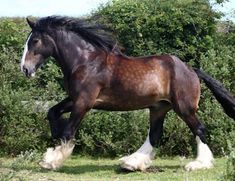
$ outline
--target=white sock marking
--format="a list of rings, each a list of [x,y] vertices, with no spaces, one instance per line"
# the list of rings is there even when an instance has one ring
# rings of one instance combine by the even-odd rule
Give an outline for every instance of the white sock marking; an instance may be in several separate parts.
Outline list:
[[[207,169],[213,167],[213,159],[214,161],[213,155],[207,144],[204,144],[197,135],[196,137],[197,145],[197,155],[196,160],[189,163],[185,166],[185,169],[188,171],[200,169]]]
[[[152,146],[150,143],[149,138],[149,133],[147,137],[147,138],[143,145],[134,153],[129,156],[126,156],[120,159],[121,163],[121,167],[131,171],[138,170],[144,171],[145,170],[149,167],[155,154]]]
[[[44,156],[43,160],[39,163],[43,168],[56,170],[57,168],[61,167],[63,163],[72,153],[73,149],[75,145],[74,145],[73,141],[70,141],[66,142],[62,142],[60,146],[56,146],[54,150],[54,148],[48,148]]]
[[[197,148],[198,149],[197,160],[205,162],[205,161],[209,161],[210,162],[213,157],[212,153],[208,146],[208,145],[203,143],[198,136],[196,137],[197,145],[198,145]]]
[[[144,143],[137,151],[139,153],[148,154],[148,155],[152,153],[153,149],[153,148],[150,142],[149,137],[149,132],[148,135]]]
[[[23,54],[21,60],[20,67],[22,72],[23,72],[23,68],[25,61],[26,55],[28,51],[28,42],[32,34],[33,33],[30,33],[26,41],[24,48]]]

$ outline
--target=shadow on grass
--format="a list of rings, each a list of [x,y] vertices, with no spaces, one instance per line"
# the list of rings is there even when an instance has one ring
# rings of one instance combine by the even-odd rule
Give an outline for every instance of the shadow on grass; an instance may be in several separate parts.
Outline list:
[[[174,172],[181,169],[182,168],[178,165],[167,165],[163,166],[152,166],[145,171],[146,172],[150,173],[154,173],[165,172],[167,170],[172,170],[172,172]]]
[[[17,171],[15,172],[22,170],[28,170],[34,173],[44,173],[53,172],[69,174],[82,174],[100,172],[110,172],[110,171],[117,174],[125,174],[134,173],[134,172],[123,169],[118,164],[108,165],[90,164],[73,166],[63,166],[59,169],[55,171],[53,171],[41,168],[39,165],[34,164],[32,165],[18,165],[15,167],[11,165],[5,166],[7,165],[0,165],[0,170],[3,169],[7,169]],[[183,168],[178,165],[163,165],[159,166],[152,166],[142,173],[159,173],[167,171],[165,170],[170,170],[173,172],[175,172],[182,169]]]
[[[112,171],[112,170],[115,171],[120,167],[117,165],[80,165],[76,166],[64,166],[60,168],[57,172],[69,174],[81,174],[95,172]]]
[[[118,165],[80,165],[76,166],[64,166],[57,171],[57,172],[69,174],[81,174],[95,172],[112,171],[117,174],[126,174],[133,173],[133,171],[128,171],[130,170],[123,169]],[[152,166],[142,173],[159,173],[164,172],[167,170],[172,170],[172,172],[176,172],[176,171],[181,169],[181,167],[177,165],[175,166],[165,165],[167,166],[160,166],[162,167],[156,166]]]

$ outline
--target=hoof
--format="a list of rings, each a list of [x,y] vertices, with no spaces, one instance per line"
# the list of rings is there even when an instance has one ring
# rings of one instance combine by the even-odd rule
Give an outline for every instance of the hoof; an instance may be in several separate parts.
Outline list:
[[[135,153],[129,156],[126,156],[118,160],[122,161],[121,162],[121,168],[129,171],[138,171],[136,170],[145,171],[149,166],[150,168],[150,166],[152,162],[152,157],[149,155],[148,155],[141,153]]]
[[[212,166],[214,166],[212,162],[203,162],[196,160],[194,161],[193,161],[189,163],[185,166],[185,170],[188,171],[190,171],[202,169],[209,169],[214,167]]]
[[[74,146],[75,145],[71,142],[64,142],[66,143],[61,142],[63,143],[59,146],[54,147],[56,148],[48,148],[45,154],[44,155],[43,160],[38,164],[43,168],[53,170],[55,170],[59,168],[63,165],[63,163],[72,153]]]
[[[47,163],[43,161],[40,161],[39,164],[42,168],[49,170],[55,170],[50,163]]]

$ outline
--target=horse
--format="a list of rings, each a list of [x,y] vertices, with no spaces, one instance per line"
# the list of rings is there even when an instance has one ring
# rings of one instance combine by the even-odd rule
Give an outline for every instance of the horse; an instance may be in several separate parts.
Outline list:
[[[213,155],[206,142],[205,131],[205,127],[196,114],[200,96],[200,82],[199,78],[203,79],[224,108],[226,113],[235,120],[235,101],[233,97],[219,82],[208,75],[201,70],[189,67],[177,57],[172,55],[155,55],[139,57],[130,57],[123,54],[120,49],[114,37],[102,26],[84,19],[59,16],[49,16],[33,21],[27,18],[27,22],[31,29],[24,46],[24,50],[20,65],[21,70],[27,77],[31,77],[35,76],[36,70],[46,61],[48,57],[53,57],[60,67],[64,77],[64,86],[68,96],[63,100],[48,110],[48,118],[52,137],[56,139],[62,139],[61,144],[53,148],[48,148],[40,164],[43,168],[55,170],[62,166],[63,162],[71,155],[75,144],[74,139],[75,135],[84,116],[89,110],[94,109],[112,111],[127,111],[143,109],[149,109],[150,117],[150,127],[145,142],[137,151],[130,155],[121,158],[120,164],[122,168],[132,171],[138,170],[143,171],[149,168],[154,157],[154,148],[161,139],[163,132],[163,125],[165,117],[168,111],[173,110],[188,126],[196,139],[197,145],[197,155],[196,159],[188,163],[184,168],[189,171],[192,170],[209,168],[213,167]],[[67,112],[71,113],[69,119],[65,122],[60,121],[61,116]]]

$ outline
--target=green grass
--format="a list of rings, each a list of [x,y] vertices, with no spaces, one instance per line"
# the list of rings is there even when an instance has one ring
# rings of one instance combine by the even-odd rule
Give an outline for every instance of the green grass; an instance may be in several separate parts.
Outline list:
[[[56,171],[50,171],[42,169],[37,165],[38,156],[35,160],[34,156],[23,156],[25,155],[15,158],[0,158],[0,181],[4,181],[13,180],[19,181],[23,180],[30,181],[74,181],[85,180],[89,181],[96,180],[141,180],[170,181],[209,181],[222,180],[224,174],[226,170],[226,158],[217,158],[215,161],[215,166],[213,169],[187,172],[182,167],[190,160],[186,159],[182,159],[178,157],[172,158],[158,158],[154,160],[152,166],[145,172],[125,172],[120,169],[118,159],[90,158],[87,157],[73,156],[68,160],[65,163],[63,167]]]

